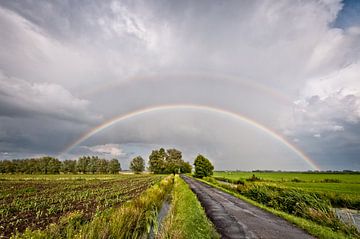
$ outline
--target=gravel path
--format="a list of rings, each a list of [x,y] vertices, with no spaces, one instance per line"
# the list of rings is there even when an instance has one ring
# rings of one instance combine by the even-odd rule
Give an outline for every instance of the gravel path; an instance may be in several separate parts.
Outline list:
[[[207,215],[214,224],[217,230],[222,236],[222,238],[268,238],[266,239],[274,238],[279,239],[284,238],[288,239],[295,238],[299,238],[303,239],[310,238],[315,238],[283,219],[248,203],[243,201],[240,199],[192,178],[185,176],[181,176],[189,185],[192,190],[197,196],[199,200],[205,209]]]

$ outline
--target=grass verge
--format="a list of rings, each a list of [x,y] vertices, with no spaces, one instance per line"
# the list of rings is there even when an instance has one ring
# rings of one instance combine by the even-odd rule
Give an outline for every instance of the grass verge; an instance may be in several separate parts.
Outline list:
[[[252,200],[246,197],[227,188],[224,188],[225,185],[214,182],[211,179],[210,182],[205,180],[197,179],[211,186],[219,189],[223,191],[241,199],[249,203],[273,214],[281,217],[303,229],[312,235],[318,238],[323,239],[354,238],[358,238],[358,235],[352,235],[346,234],[340,231],[334,231],[330,228],[316,223],[312,221],[289,214],[266,206],[262,204]]]
[[[213,225],[206,216],[206,215],[200,203],[195,195],[191,190],[187,184],[176,174],[172,196],[172,202],[171,207],[167,216],[165,220],[161,231],[157,237],[159,239],[172,238],[170,239],[203,238],[220,238],[215,229]]]
[[[125,203],[121,206],[117,208],[112,208],[104,211],[95,216],[91,222],[86,223],[81,212],[74,212],[62,218],[59,224],[51,224],[46,230],[35,230],[33,231],[27,230],[22,234],[16,234],[13,238],[45,239],[46,238],[54,239],[63,238],[82,238],[86,239],[105,238],[140,238],[147,234],[149,235],[151,227],[157,228],[157,214],[167,194],[169,194],[173,186],[174,177],[170,175],[157,184],[151,187],[138,197]]]

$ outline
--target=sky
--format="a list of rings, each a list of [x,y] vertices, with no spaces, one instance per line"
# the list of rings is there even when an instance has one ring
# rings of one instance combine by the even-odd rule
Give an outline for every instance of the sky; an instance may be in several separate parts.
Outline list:
[[[153,1],[85,1],[1,0],[0,8],[0,160],[50,155],[62,159],[73,159],[81,155],[97,155],[107,158],[118,158],[125,170],[133,157],[140,155],[147,159],[152,149],[175,147],[182,151],[185,160],[192,162],[199,152],[210,159],[218,170],[245,170],[262,169],[285,170],[360,170],[360,1],[325,0],[277,1],[264,0],[238,1]],[[104,123],[130,114],[130,116],[101,128]],[[138,114],[130,113],[150,109]]]

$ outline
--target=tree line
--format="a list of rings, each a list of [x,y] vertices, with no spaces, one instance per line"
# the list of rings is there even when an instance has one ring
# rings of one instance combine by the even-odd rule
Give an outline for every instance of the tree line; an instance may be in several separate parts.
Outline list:
[[[34,174],[48,174],[71,173],[80,173],[85,174],[89,173],[93,174],[97,173],[102,174],[110,173],[114,174],[119,172],[121,169],[121,165],[117,159],[113,159],[109,160],[101,158],[97,156],[84,156],[80,157],[76,160],[67,160],[61,161],[56,158],[47,156],[45,157],[25,159],[4,160],[0,161],[0,173],[11,173]],[[182,158],[182,152],[174,148],[165,150],[163,147],[157,150],[153,150],[149,156],[148,166],[148,170],[154,174],[187,173],[192,173],[192,166],[189,162],[185,162]],[[203,177],[211,176],[214,168],[210,161],[202,155],[198,155],[195,160],[194,165],[194,176],[202,178]],[[145,169],[145,160],[140,156],[133,158],[130,164],[130,170],[136,173],[142,173]]]
[[[110,173],[118,173],[121,168],[119,161],[115,159],[108,160],[100,158],[97,156],[83,156],[75,160],[67,160],[61,161],[57,158],[51,157],[46,156],[46,157],[24,159],[4,160],[0,161],[0,173],[12,173],[35,174],[50,174],[69,173],[99,173],[103,174]]]

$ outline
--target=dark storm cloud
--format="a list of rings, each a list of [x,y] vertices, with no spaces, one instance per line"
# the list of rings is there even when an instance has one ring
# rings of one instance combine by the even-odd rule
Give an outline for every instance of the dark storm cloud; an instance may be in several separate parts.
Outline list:
[[[57,119],[75,121],[84,123],[89,122],[97,122],[101,117],[87,111],[87,107],[89,102],[75,97],[68,91],[59,85],[44,83],[29,83],[23,80],[8,77],[0,73],[0,116],[15,117],[37,117],[46,116]]]

